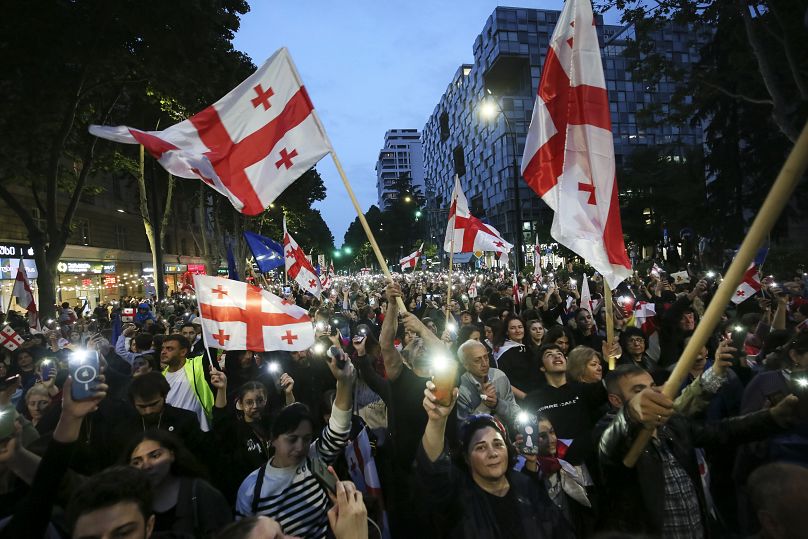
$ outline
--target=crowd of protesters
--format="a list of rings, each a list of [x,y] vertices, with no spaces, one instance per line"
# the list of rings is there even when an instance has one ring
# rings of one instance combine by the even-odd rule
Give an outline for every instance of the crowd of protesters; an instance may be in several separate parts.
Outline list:
[[[195,297],[181,294],[158,302],[135,297],[96,307],[60,305],[58,315],[0,363],[0,537],[338,537],[429,537],[532,538],[643,537],[684,538],[731,537],[797,538],[808,529],[808,290],[801,270],[778,285],[767,278],[756,297],[729,307],[673,400],[661,392],[720,281],[705,271],[677,281],[660,271],[625,282],[614,292],[615,307],[607,313],[601,278],[586,282],[590,294],[582,298],[575,280],[548,267],[542,279],[523,276],[517,283],[505,272],[456,272],[451,284],[443,272],[414,272],[389,281],[378,275],[338,277],[320,300],[291,288],[285,298],[309,310],[316,337],[314,345],[294,352],[205,349]],[[97,353],[102,373],[82,394],[69,374],[74,357]],[[634,467],[622,463],[636,436],[645,429],[653,434]],[[363,453],[364,474],[355,468],[360,438],[369,441],[371,460]],[[611,317],[617,334],[611,344],[606,337],[606,317]],[[130,320],[122,307],[135,308]]]

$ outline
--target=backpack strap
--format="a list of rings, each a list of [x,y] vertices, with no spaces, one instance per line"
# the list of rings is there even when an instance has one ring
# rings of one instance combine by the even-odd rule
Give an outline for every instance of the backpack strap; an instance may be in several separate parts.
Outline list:
[[[253,496],[251,510],[252,514],[255,515],[257,514],[259,500],[265,475],[268,461],[259,468],[257,477],[253,492]]]

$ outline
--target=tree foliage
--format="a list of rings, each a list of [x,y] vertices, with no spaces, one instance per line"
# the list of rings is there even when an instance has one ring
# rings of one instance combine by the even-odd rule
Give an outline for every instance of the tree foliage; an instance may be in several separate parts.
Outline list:
[[[103,187],[101,173],[108,169],[111,159],[96,168],[96,139],[86,131],[90,123],[124,123],[149,126],[154,124],[137,120],[160,120],[164,108],[198,110],[220,96],[252,68],[250,60],[231,46],[241,15],[249,10],[244,0],[202,0],[192,3],[149,0],[108,2],[103,0],[53,0],[9,3],[0,22],[0,58],[5,71],[0,86],[4,99],[4,112],[0,117],[0,198],[14,211],[26,227],[39,269],[38,281],[42,316],[50,316],[55,297],[55,268],[72,233],[72,222],[81,196],[89,189]],[[42,218],[36,221],[30,208],[14,189],[26,185]],[[176,101],[177,107],[165,107],[167,100]]]
[[[733,1],[665,0],[649,3],[638,0],[606,0],[598,7],[601,11],[614,7],[622,12],[622,22],[633,25],[634,37],[625,54],[633,60],[634,76],[648,87],[673,82],[678,88],[670,102],[647,107],[637,118],[649,125],[700,123],[705,129],[705,156],[708,207],[713,221],[710,235],[725,246],[737,243],[768,190],[788,151],[808,117],[808,36],[804,25],[806,6],[803,0],[737,0]],[[659,31],[676,24],[693,36],[693,48],[672,54],[659,48]],[[679,53],[698,58],[695,62],[680,62]],[[795,202],[788,211],[795,212],[805,207]],[[798,192],[797,201],[805,201],[805,192]],[[785,220],[781,220],[779,231],[784,231]]]

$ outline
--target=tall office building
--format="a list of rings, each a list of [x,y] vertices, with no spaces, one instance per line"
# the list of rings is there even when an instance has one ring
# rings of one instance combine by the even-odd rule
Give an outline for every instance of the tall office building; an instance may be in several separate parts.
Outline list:
[[[522,230],[522,245],[533,244],[537,230],[548,231],[553,213],[526,184],[518,173],[544,59],[560,11],[498,7],[489,18],[473,45],[474,63],[460,65],[424,127],[422,135],[427,201],[426,215],[429,233],[437,244],[442,243],[455,173],[459,176],[473,214],[484,219],[497,228],[509,242],[514,242],[517,229]],[[670,146],[702,144],[701,127],[667,124],[658,128],[644,128],[636,119],[649,104],[659,104],[664,110],[675,88],[674,83],[666,81],[653,86],[634,79],[624,52],[634,29],[629,26],[605,25],[599,15],[596,20],[609,96],[617,166],[637,147],[662,144]],[[697,38],[689,27],[672,25],[657,32],[657,51],[679,63],[697,62]],[[494,111],[492,118],[483,113]]]
[[[379,209],[383,210],[396,198],[397,193],[392,190],[396,179],[405,176],[410,176],[413,188],[418,188],[423,195],[425,187],[423,153],[420,134],[417,129],[392,129],[385,132],[384,146],[380,151],[375,169],[377,174],[377,192]]]

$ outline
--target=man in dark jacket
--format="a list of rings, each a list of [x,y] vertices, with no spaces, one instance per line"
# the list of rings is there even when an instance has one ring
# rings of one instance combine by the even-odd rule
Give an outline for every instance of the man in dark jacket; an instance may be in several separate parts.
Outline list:
[[[648,533],[665,537],[694,539],[708,536],[707,504],[701,485],[694,448],[718,444],[735,443],[763,437],[787,425],[796,415],[797,398],[792,395],[785,398],[776,406],[768,410],[723,420],[709,425],[696,423],[675,412],[673,402],[654,385],[651,375],[636,365],[623,365],[612,372],[607,379],[608,399],[614,410],[605,416],[595,429],[604,490],[608,492],[602,528],[631,533]],[[653,430],[653,436],[633,468],[624,467],[622,460],[642,428]]]
[[[204,448],[203,437],[196,414],[190,411],[174,407],[165,403],[170,387],[164,376],[159,372],[151,372],[134,378],[129,388],[129,399],[137,414],[133,414],[119,422],[114,438],[120,446],[116,449],[122,449],[136,434],[152,429],[159,429],[172,432],[180,438],[187,447],[195,450]]]

